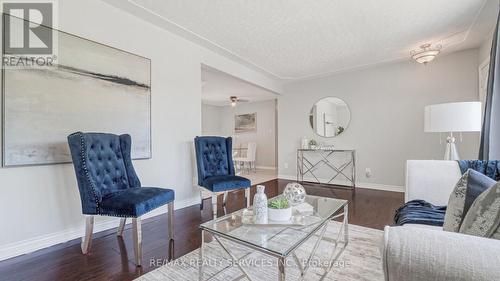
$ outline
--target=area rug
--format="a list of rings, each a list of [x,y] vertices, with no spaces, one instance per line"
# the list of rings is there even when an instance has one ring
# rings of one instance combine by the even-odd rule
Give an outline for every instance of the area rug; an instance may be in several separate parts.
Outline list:
[[[349,224],[349,244],[324,280],[341,280],[345,281],[364,280],[383,280],[382,262],[379,250],[383,235],[383,231]],[[136,279],[141,281],[164,280],[198,280],[198,250],[195,250],[176,260],[160,267]],[[247,271],[253,280],[278,280],[277,263],[276,259],[254,251],[244,258],[245,263],[241,266]],[[204,266],[205,280],[229,264],[229,257],[216,241],[205,244],[205,263],[210,266]],[[324,271],[320,266],[320,260],[326,260],[331,252],[331,243],[327,241],[322,241],[317,252],[318,259],[314,258],[304,280],[319,280]],[[234,265],[210,280],[237,280],[242,274],[238,267]],[[300,280],[300,272],[293,258],[287,259],[286,280]],[[317,238],[313,237],[299,248],[296,253],[300,261],[306,260]],[[223,240],[230,250],[238,257],[250,253],[249,249]],[[326,231],[325,237],[335,238],[341,223],[331,223]]]

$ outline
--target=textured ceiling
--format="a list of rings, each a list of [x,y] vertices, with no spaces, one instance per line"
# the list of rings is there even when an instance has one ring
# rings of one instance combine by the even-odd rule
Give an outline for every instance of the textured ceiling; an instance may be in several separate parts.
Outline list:
[[[236,96],[241,99],[249,100],[250,102],[254,102],[275,99],[277,95],[269,91],[219,71],[206,67],[202,67],[201,73],[202,87],[202,103],[219,106],[225,106],[230,105],[230,96]]]
[[[216,48],[268,74],[281,79],[303,79],[396,60],[408,59],[409,51],[426,42],[442,44],[444,52],[477,47],[494,27],[496,13],[482,9],[487,2],[494,3],[493,8],[497,8],[497,0],[367,0],[360,1],[338,0],[254,0],[250,1],[238,0],[129,0],[127,4],[133,4],[142,16],[147,12],[149,16],[158,18],[212,49]]]

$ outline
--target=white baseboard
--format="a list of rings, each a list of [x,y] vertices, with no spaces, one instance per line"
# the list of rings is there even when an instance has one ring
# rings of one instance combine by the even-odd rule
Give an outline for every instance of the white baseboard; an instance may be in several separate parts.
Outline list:
[[[257,165],[256,167],[257,169],[268,170],[276,170],[277,168],[278,167],[270,166],[261,166]]]
[[[405,191],[404,186],[391,185],[375,183],[358,182],[356,185],[356,187],[368,189],[378,190],[395,192],[399,192],[404,193]]]
[[[381,190],[385,191],[400,192],[405,192],[405,190],[403,186],[391,185],[375,183],[360,182],[356,182],[356,187],[368,189]],[[283,179],[296,181],[296,176],[286,175],[278,175],[278,179]],[[341,181],[335,180],[331,182],[333,183],[331,184],[345,185],[350,184],[346,181]],[[310,178],[304,177],[304,181],[316,182],[315,178]],[[326,179],[320,179],[321,181],[325,182],[329,181]]]
[[[21,255],[26,254],[45,248],[72,240],[81,237],[84,232],[84,224],[82,220],[82,225],[79,227],[75,227],[61,231],[32,238],[0,246],[0,261]],[[119,218],[96,216],[96,221],[94,224],[94,233],[95,233],[118,227]],[[174,202],[174,208],[179,209],[201,203],[200,199],[197,195],[196,197],[190,198],[183,200],[178,200]],[[165,205],[150,212],[141,217],[141,219],[146,219],[167,213],[168,207]],[[131,219],[127,221],[131,224]]]

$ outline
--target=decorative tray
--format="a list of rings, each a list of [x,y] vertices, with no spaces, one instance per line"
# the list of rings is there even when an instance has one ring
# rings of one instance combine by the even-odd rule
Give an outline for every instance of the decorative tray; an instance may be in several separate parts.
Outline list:
[[[267,224],[258,223],[254,223],[253,209],[245,209],[241,214],[241,221],[243,225],[248,225],[264,227],[288,226],[303,226],[308,225],[312,222],[316,221],[315,217],[312,212],[300,212],[294,207],[292,211],[292,218],[288,221],[277,221],[269,220]]]

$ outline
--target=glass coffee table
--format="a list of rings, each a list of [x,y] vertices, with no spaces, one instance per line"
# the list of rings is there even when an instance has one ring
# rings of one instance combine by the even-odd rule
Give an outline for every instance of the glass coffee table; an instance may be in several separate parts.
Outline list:
[[[233,279],[240,279],[245,276],[248,280],[253,280],[247,270],[241,266],[239,261],[247,258],[256,251],[272,257],[277,258],[278,280],[285,280],[286,274],[287,258],[293,258],[301,273],[302,280],[304,278],[321,241],[327,241],[331,246],[330,258],[326,263],[322,263],[324,271],[321,280],[328,274],[348,243],[348,201],[344,200],[307,195],[305,201],[309,209],[305,212],[294,211],[294,216],[291,222],[286,224],[276,223],[270,221],[268,225],[261,225],[253,224],[249,215],[250,210],[243,209],[200,225],[202,232],[202,241],[199,253],[199,281],[206,280],[213,278],[232,266],[227,266],[204,280],[204,238],[205,232],[210,233],[214,239],[230,257],[232,264],[241,270],[242,274]],[[301,263],[295,252],[303,243],[313,238],[314,245],[306,261]],[[343,216],[342,223],[334,238],[324,236],[330,221]],[[237,257],[227,246],[227,240],[250,249],[249,252],[241,257]]]

